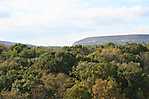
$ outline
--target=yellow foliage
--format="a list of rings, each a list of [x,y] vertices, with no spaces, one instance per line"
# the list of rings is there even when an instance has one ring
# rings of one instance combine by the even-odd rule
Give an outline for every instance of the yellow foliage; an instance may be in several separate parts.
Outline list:
[[[128,98],[124,97],[125,96],[121,94],[120,91],[115,84],[114,81],[110,80],[109,81],[107,80],[97,79],[99,80],[96,80],[95,84],[92,88],[93,96],[94,99],[126,99]]]

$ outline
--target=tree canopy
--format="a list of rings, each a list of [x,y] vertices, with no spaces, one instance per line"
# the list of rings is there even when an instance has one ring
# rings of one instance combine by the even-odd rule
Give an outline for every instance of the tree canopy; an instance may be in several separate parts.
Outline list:
[[[58,47],[43,47],[29,46],[22,44],[16,44],[10,47],[4,45],[0,45],[0,99],[149,99],[149,49],[148,44],[127,43],[123,45],[119,45],[112,43],[107,44],[94,46],[84,46]]]

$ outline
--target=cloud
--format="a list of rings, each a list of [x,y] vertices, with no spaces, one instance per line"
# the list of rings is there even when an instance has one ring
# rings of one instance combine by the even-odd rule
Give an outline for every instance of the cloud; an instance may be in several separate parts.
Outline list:
[[[114,17],[123,17],[127,18],[132,17],[136,17],[144,15],[145,11],[141,9],[144,9],[139,6],[134,6],[132,7],[117,7],[119,8],[112,7],[98,8],[88,8],[81,11],[80,9],[79,15],[83,17],[81,18],[90,18],[103,16]]]
[[[124,5],[122,6],[114,6],[118,3],[115,2],[123,3],[123,2],[115,0],[106,0],[105,4],[110,5],[106,3],[110,1],[111,6],[106,6],[99,4],[98,6],[98,3],[103,2],[103,1],[99,0],[93,0],[98,2],[96,5],[92,3],[94,1],[84,0],[0,0],[0,34],[4,33],[3,34],[4,37],[7,38],[15,40],[15,39],[27,42],[32,40],[33,39],[32,43],[45,44],[45,45],[48,43],[44,43],[49,41],[48,45],[49,44],[61,44],[60,42],[62,42],[62,44],[66,44],[70,41],[71,42],[79,39],[84,37],[91,36],[109,34],[119,33],[119,34],[123,32],[131,32],[137,24],[133,24],[138,22],[138,20],[142,22],[142,17],[148,17],[149,7],[147,6],[142,5],[142,2],[139,6],[139,0],[135,0],[131,1],[131,6]],[[14,36],[8,36],[13,34],[18,36],[18,39]],[[85,1],[86,2],[87,2],[86,6],[84,6]],[[136,3],[133,6],[132,3]],[[127,0],[127,4],[128,3],[130,2]]]
[[[134,32],[141,33],[149,33],[149,27],[139,27],[133,31],[136,31]]]
[[[6,2],[3,2],[3,8],[0,8],[2,11],[5,7],[6,8],[10,10],[2,13],[4,14],[2,16],[5,16],[9,14],[7,13],[11,14],[11,18],[7,19],[7,20],[11,21],[10,24],[14,23],[16,23],[12,25],[19,26],[24,26],[29,27],[27,26],[32,26],[39,25],[37,26],[46,25],[59,25],[67,23],[81,24],[82,22],[82,25],[87,24],[91,24],[97,20],[94,19],[102,17],[108,17],[109,19],[115,17],[115,18],[128,19],[133,20],[133,19],[141,16],[146,15],[147,11],[143,7],[138,5],[139,6],[125,7],[89,7],[89,8],[81,6],[79,0],[35,0],[6,0]]]
[[[11,17],[11,13],[10,13],[8,8],[3,6],[0,1],[0,19],[5,18],[10,18]]]
[[[10,14],[2,11],[0,11],[0,18],[6,18],[10,17]]]

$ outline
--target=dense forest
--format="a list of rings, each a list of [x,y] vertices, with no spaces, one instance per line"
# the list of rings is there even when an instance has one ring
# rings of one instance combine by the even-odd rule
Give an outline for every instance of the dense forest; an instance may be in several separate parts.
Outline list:
[[[0,45],[0,99],[149,99],[149,44],[145,44],[127,43],[124,45],[117,45],[112,43],[108,43],[108,44],[92,46],[84,46],[58,47],[52,47],[54,48],[46,47],[41,47],[29,46],[21,44],[16,44],[12,46],[8,47],[9,46]]]

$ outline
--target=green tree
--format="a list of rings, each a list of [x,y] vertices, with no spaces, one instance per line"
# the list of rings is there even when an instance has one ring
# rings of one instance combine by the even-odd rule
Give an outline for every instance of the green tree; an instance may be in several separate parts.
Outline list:
[[[87,87],[84,82],[79,82],[77,83],[71,88],[67,90],[65,94],[64,99],[91,99],[91,93],[90,93],[88,88]]]
[[[60,73],[66,73],[68,74],[71,70],[73,66],[74,64],[75,66],[76,60],[75,56],[70,53],[64,52],[49,52],[51,53],[46,53],[41,56],[35,64],[34,66],[36,66],[40,68],[44,68],[43,67],[47,69],[51,72]]]
[[[98,78],[107,79],[110,77],[114,77],[117,73],[117,66],[111,65],[113,64],[102,62],[104,63],[100,63],[86,62],[82,62],[77,65],[79,66],[74,67],[72,73],[77,79],[82,80],[93,80],[93,81]]]
[[[45,88],[50,92],[51,92],[51,95],[48,96],[53,96],[58,99],[62,99],[66,90],[74,85],[74,80],[70,77],[67,75],[62,73],[56,74],[48,74],[48,75],[44,73],[41,78],[41,80],[44,84]]]

